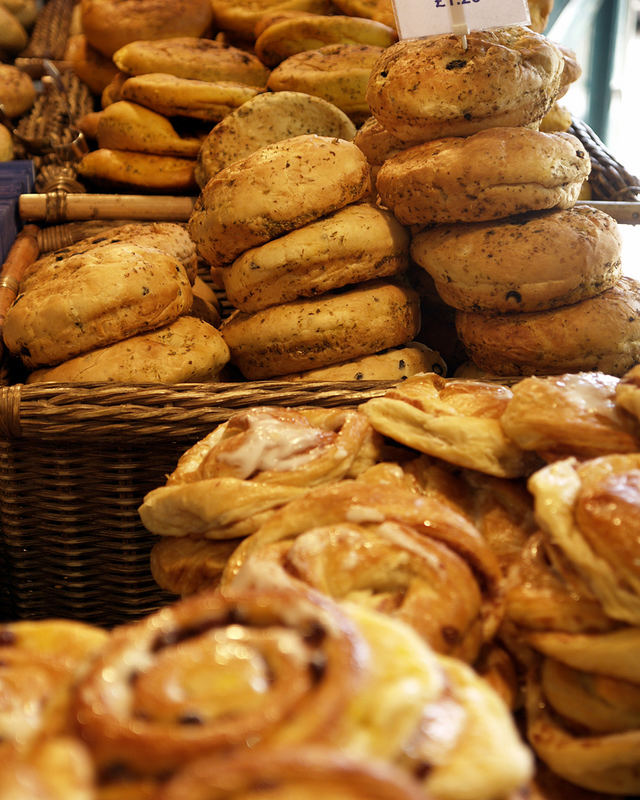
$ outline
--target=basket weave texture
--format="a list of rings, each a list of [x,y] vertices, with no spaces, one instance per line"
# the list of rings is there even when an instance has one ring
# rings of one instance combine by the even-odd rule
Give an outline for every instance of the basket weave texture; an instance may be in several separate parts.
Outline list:
[[[352,407],[384,392],[392,382],[300,383],[264,382],[241,384],[191,384],[138,386],[115,384],[16,384],[0,388],[0,522],[2,529],[0,561],[5,577],[0,606],[4,619],[70,618],[111,626],[135,619],[175,598],[158,588],[150,572],[149,556],[155,537],[142,526],[137,510],[147,492],[164,483],[166,474],[172,471],[181,453],[237,410],[254,405]]]

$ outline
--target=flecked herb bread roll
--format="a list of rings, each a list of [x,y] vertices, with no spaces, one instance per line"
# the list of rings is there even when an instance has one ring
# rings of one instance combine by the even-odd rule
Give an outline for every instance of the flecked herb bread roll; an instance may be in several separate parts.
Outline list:
[[[7,313],[4,329],[4,339],[9,352],[19,356],[28,367],[57,364],[80,354],[165,325],[189,310],[192,302],[191,286],[183,266],[177,259],[160,250],[128,243],[116,243],[70,257],[59,263],[54,277],[36,282],[25,291],[19,294]]]
[[[471,31],[467,38],[467,50],[463,49],[459,37],[453,34],[402,40],[384,50],[373,67],[366,92],[366,98],[373,115],[389,131],[403,140],[416,143],[449,136],[466,136],[489,127],[524,126],[539,122],[554,102],[559,92],[564,66],[562,52],[545,37],[525,27],[513,26],[481,31]]]
[[[566,209],[574,205],[591,168],[590,158],[580,140],[568,133],[546,133],[522,127],[501,127],[488,129],[466,137],[448,137],[413,146],[389,158],[378,170],[376,184],[382,202],[404,224],[422,224],[456,222],[474,222],[498,219],[529,211],[557,208]]]
[[[295,137],[268,145],[242,160],[228,166],[208,181],[198,199],[190,218],[188,228],[201,256],[213,267],[228,265],[242,252],[316,220],[366,196],[370,190],[369,168],[362,152],[350,141],[310,134]]]
[[[504,313],[546,310],[592,297],[613,286],[621,276],[621,239],[616,220],[598,209],[587,206],[577,206],[571,209],[528,214],[487,222],[439,225],[413,236],[411,247],[412,259],[430,274],[443,301],[460,310]]]

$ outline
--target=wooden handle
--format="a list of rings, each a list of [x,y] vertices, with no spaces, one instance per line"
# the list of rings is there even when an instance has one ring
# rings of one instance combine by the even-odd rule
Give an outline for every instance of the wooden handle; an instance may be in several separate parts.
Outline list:
[[[99,220],[128,218],[134,220],[171,221],[188,221],[196,198],[180,196],[100,194],[89,194],[52,192],[37,194],[22,194],[19,198],[19,213],[23,221],[44,221],[48,223],[56,223],[74,220]]]
[[[634,225],[640,224],[640,202],[599,201],[592,201],[586,200],[584,201],[578,201],[577,205],[587,205],[598,209],[612,217],[619,223],[623,224]]]
[[[40,251],[37,240],[38,227],[34,225],[26,225],[16,238],[9,252],[0,272],[0,339],[3,330],[6,315],[18,292],[20,282],[26,268],[37,259]]]

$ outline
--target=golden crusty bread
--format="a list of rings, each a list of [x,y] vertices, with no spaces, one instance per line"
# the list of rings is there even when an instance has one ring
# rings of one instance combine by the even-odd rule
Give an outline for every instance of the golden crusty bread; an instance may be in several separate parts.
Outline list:
[[[559,91],[564,65],[561,51],[545,37],[527,28],[515,26],[482,31],[472,31],[467,37],[468,48],[463,51],[458,35],[448,34],[400,41],[383,50],[372,70],[366,96],[372,115],[391,133],[411,144],[449,136],[466,136],[489,127],[530,125],[539,122],[554,102]]]
[[[118,71],[111,59],[90,45],[85,35],[80,33],[69,36],[66,46],[64,58],[71,66],[74,72],[89,88],[93,94],[100,95],[113,79]]]
[[[287,58],[274,68],[267,83],[268,88],[275,92],[285,90],[300,91],[323,98],[340,108],[358,124],[368,117],[370,113],[365,96],[371,70],[384,49],[380,46],[365,44],[328,44],[316,49],[298,53]]]
[[[373,19],[391,27],[395,27],[395,16],[393,6],[391,0],[334,0],[334,5],[344,14]]]
[[[482,369],[497,375],[514,375],[553,374],[597,370],[619,377],[640,360],[640,284],[632,278],[623,277],[611,288],[596,296],[568,306],[563,306],[553,310],[528,313],[491,316],[470,312],[457,312],[456,325],[459,336],[474,362]]]
[[[419,299],[414,291],[391,283],[372,281],[339,293],[327,293],[315,299],[305,299],[270,307],[252,314],[236,311],[222,324],[221,331],[231,351],[231,360],[248,379],[259,379],[313,369],[368,355],[412,341],[420,326]]]
[[[298,229],[242,253],[222,274],[227,298],[236,307],[249,312],[301,297],[313,297],[344,286],[396,274],[408,267],[409,234],[390,213],[370,203],[355,203]]]
[[[590,158],[580,140],[568,133],[546,133],[522,127],[489,128],[465,138],[450,137],[416,145],[389,158],[378,170],[376,185],[383,204],[389,208],[403,224],[427,224],[437,222],[470,222],[497,219],[532,210],[573,207],[591,167]]]
[[[4,5],[0,4],[0,48],[6,52],[12,54],[16,54],[23,50],[27,45],[29,37],[27,32],[17,17],[9,10]]]
[[[167,117],[138,104],[122,100],[111,104],[100,113],[96,128],[97,147],[118,150],[132,151],[163,155],[183,157],[195,159],[199,152],[202,139],[194,136],[181,136]]]
[[[229,350],[218,330],[209,324],[191,316],[183,316],[165,326],[146,333],[139,334],[78,356],[53,367],[36,370],[27,377],[27,383],[58,382],[87,382],[102,381],[132,383],[195,383],[215,380],[229,359]]]
[[[259,93],[263,89],[236,82],[226,81],[213,82],[179,77],[163,73],[150,73],[126,78],[120,89],[120,98],[139,104],[166,116],[183,116],[213,122],[219,121],[232,111]]]
[[[374,116],[369,116],[358,129],[354,138],[354,143],[362,150],[370,164],[374,166],[380,166],[389,158],[408,147],[406,143],[392,134],[383,127]]]
[[[80,0],[82,30],[91,45],[109,58],[119,49],[130,42],[141,40],[152,40],[187,36],[200,37],[207,31],[212,21],[212,11],[209,0]]]
[[[398,40],[395,29],[376,21],[364,18],[340,15],[322,15],[304,14],[274,21],[265,27],[255,41],[255,52],[262,62],[270,67],[274,67],[287,58],[298,53],[332,44],[366,44],[386,48]]]
[[[281,376],[280,380],[307,381],[395,380],[400,381],[418,373],[431,372],[445,376],[447,369],[446,364],[438,352],[419,342],[411,342],[409,344],[352,360],[303,372]]]
[[[218,28],[247,41],[254,41],[257,24],[265,13],[278,11],[299,10],[320,14],[329,13],[331,6],[330,0],[239,0],[211,0],[215,24]]]
[[[314,134],[352,141],[356,131],[354,124],[344,112],[324,99],[301,92],[278,91],[259,94],[252,98],[215,125],[204,141],[198,155],[195,177],[202,188],[213,175],[230,164],[242,159],[264,146],[303,134]]]
[[[621,239],[616,220],[598,209],[587,206],[578,206],[571,209],[529,214],[490,222],[462,223],[435,226],[414,236],[411,245],[412,259],[430,274],[441,298],[449,305],[461,310],[502,313],[539,311],[573,303],[598,294],[614,285],[621,276]]]
[[[163,326],[189,310],[192,300],[191,286],[182,264],[174,257],[160,250],[128,243],[114,243],[63,259],[58,265],[54,276],[37,282],[19,294],[7,313],[4,329],[4,340],[9,351],[19,356],[27,366],[53,365],[99,347],[107,345],[133,335]]]
[[[114,53],[113,61],[118,70],[128,75],[139,75],[151,73],[159,73],[170,74],[176,77],[213,82],[228,81],[260,87],[265,87],[269,74],[268,68],[253,54],[219,41],[198,37],[176,37],[162,40],[134,41],[124,46]]]
[[[106,148],[99,148],[86,154],[78,163],[77,168],[79,175],[101,186],[112,188],[134,188],[153,192],[182,193],[193,191],[197,188],[194,172],[196,159]]]
[[[0,5],[10,12],[27,31],[32,27],[38,16],[39,7],[35,0],[0,0]]]
[[[352,142],[312,134],[294,137],[268,145],[242,160],[231,164],[209,180],[197,200],[189,221],[189,231],[202,257],[213,267],[225,266],[246,250],[304,225],[366,196],[370,190],[369,170],[364,155]]]
[[[25,72],[10,64],[0,64],[0,102],[3,106],[6,114],[10,117],[19,117],[31,108],[35,102],[36,94],[35,86],[30,76]]]

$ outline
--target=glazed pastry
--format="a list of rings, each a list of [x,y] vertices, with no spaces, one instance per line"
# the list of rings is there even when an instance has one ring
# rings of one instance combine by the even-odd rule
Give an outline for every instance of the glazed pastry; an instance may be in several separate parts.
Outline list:
[[[286,505],[236,548],[225,567],[221,584],[223,588],[312,587],[337,600],[364,604],[409,624],[438,652],[452,654],[469,661],[475,659],[482,644],[493,637],[501,616],[500,574],[497,561],[471,522],[431,497],[421,495],[398,483],[382,482],[377,472],[372,482],[366,472],[358,478],[319,488]]]
[[[153,577],[160,587],[173,593],[184,597],[205,589],[212,589],[218,586],[222,572],[229,558],[242,539],[229,539],[215,540],[183,536],[179,537],[163,536],[152,547],[150,555],[150,566]]]
[[[270,743],[322,743],[329,740],[346,704],[362,678],[361,652],[363,642],[355,627],[332,602],[309,593],[222,594],[206,592],[168,606],[142,620],[113,630],[110,640],[78,686],[74,710],[82,737],[88,744],[98,765],[104,769],[119,763],[146,775],[167,774],[198,756],[252,748],[258,750]]]
[[[354,411],[343,409],[297,409],[257,407],[238,412],[183,454],[165,486],[153,490],[147,494],[139,510],[143,524],[154,533],[170,536],[190,535],[218,539],[233,538],[250,534],[279,506],[306,493],[312,486],[356,475],[378,461],[380,440],[365,418]]]
[[[619,379],[598,371],[589,373],[570,373],[557,376],[526,378],[511,386],[513,395],[499,421],[507,436],[523,449],[536,451],[547,462],[570,456],[585,459],[613,453],[633,453],[640,449],[638,420],[618,405],[617,394]]]
[[[529,474],[538,462],[537,458],[527,453],[505,435],[499,420],[513,397],[509,387],[487,382],[457,379],[445,379],[433,373],[411,377],[383,395],[363,403],[362,410],[376,430],[407,446],[457,465],[481,471],[494,476],[513,478]]]

